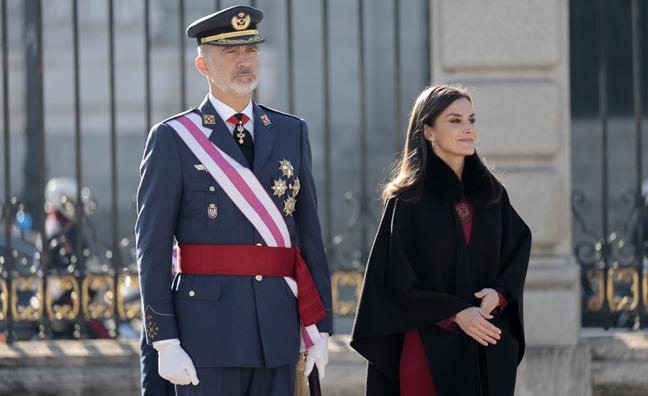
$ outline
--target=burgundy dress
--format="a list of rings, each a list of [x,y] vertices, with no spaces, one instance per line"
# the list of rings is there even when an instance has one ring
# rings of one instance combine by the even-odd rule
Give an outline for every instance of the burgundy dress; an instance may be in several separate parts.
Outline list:
[[[400,396],[437,396],[437,392],[419,331],[416,329],[407,332],[404,337],[399,369],[400,387]],[[466,243],[469,244],[472,224],[472,215],[473,207],[465,199],[454,205],[457,213],[462,222]],[[459,327],[454,321],[454,316],[437,323],[437,325],[449,331],[456,331]],[[506,304],[506,300],[502,294],[498,292],[500,300],[499,310],[503,309]]]

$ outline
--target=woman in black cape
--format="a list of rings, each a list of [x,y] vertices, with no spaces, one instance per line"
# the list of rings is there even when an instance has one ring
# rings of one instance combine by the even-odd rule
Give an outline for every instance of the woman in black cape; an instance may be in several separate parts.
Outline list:
[[[383,193],[386,205],[367,265],[362,293],[350,345],[369,361],[366,395],[505,396],[514,394],[517,367],[524,353],[523,310],[523,290],[531,248],[531,234],[528,227],[512,207],[505,189],[479,158],[475,150],[477,134],[471,96],[463,88],[437,84],[421,92],[411,111],[403,156]]]

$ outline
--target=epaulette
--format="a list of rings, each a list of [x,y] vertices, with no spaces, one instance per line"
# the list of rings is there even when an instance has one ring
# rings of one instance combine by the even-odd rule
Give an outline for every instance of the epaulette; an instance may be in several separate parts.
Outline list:
[[[193,107],[183,112],[176,114],[162,121],[162,123],[166,123],[166,122],[179,117],[186,114],[190,113],[198,109],[196,108],[198,107]]]
[[[287,113],[274,109],[262,104],[258,104],[259,107],[267,111],[281,115],[290,117],[296,119],[300,121],[303,121],[303,119],[299,117],[292,114]]]

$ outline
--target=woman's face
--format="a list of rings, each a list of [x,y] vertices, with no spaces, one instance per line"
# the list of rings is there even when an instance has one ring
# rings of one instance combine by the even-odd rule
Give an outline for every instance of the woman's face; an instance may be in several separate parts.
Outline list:
[[[451,103],[437,118],[433,126],[425,126],[424,134],[426,139],[430,142],[435,153],[440,157],[445,158],[461,156],[462,157],[474,154],[475,150],[475,145],[478,134],[474,127],[475,119],[472,103],[467,98],[460,98]]]

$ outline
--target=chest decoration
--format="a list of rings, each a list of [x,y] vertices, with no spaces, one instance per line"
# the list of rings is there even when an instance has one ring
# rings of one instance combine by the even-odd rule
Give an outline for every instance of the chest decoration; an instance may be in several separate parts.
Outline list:
[[[294,168],[290,161],[284,159],[279,162],[279,169],[281,172],[281,177],[273,180],[273,186],[271,187],[274,196],[281,198],[286,196],[283,202],[283,212],[285,216],[292,216],[296,209],[296,205],[297,201],[296,198],[301,188],[299,179],[294,175]]]
[[[214,203],[210,203],[208,206],[208,216],[209,218],[214,219],[216,218],[218,214],[218,210],[216,205]]]
[[[284,159],[284,160],[279,161],[280,167],[279,165],[279,169],[282,173],[282,176],[289,178],[293,176],[294,170],[293,166],[292,165],[288,160]]]
[[[285,180],[284,179],[280,179],[278,180],[274,180],[274,184],[272,188],[274,196],[281,197],[285,194],[288,188],[288,187]]]

